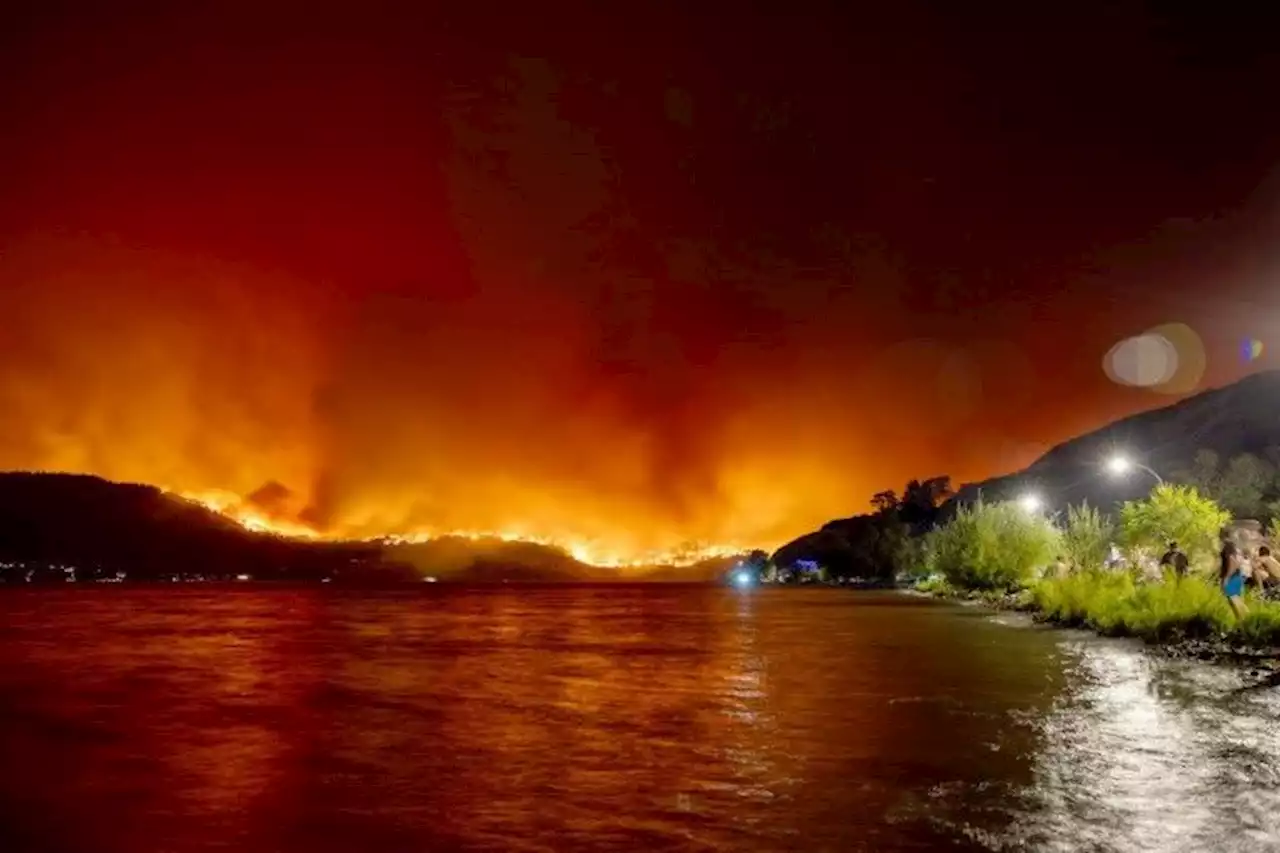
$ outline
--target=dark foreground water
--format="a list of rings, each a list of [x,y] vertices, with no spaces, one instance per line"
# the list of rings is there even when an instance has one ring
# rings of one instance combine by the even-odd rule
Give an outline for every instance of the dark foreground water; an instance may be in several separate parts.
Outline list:
[[[0,590],[0,851],[323,851],[576,850],[887,851],[917,849],[1207,851],[1280,849],[1280,690],[1244,690],[1234,671],[1155,659],[1130,644],[1010,624],[983,612],[885,593],[638,586],[473,589],[437,587],[394,593],[248,588]]]

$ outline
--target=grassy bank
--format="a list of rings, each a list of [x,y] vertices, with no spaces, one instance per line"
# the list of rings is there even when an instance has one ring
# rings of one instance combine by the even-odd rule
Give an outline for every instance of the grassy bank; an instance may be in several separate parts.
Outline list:
[[[1237,620],[1217,584],[1202,577],[1179,578],[1169,573],[1162,583],[1136,583],[1128,573],[1089,572],[1064,578],[1038,582],[1030,589],[1037,611],[1048,621],[1071,626],[1086,627],[1107,635],[1135,636],[1154,643],[1217,637],[1242,645],[1265,647],[1280,645],[1280,605],[1251,596],[1247,598],[1248,612],[1244,620]]]
[[[1223,647],[1270,650],[1280,646],[1280,603],[1266,601],[1251,593],[1246,598],[1248,614],[1237,620],[1217,583],[1215,553],[1217,532],[1230,516],[1190,488],[1160,486],[1147,501],[1131,502],[1121,508],[1119,525],[1090,507],[1073,508],[1064,518],[1050,518],[1009,503],[979,504],[962,509],[951,523],[925,536],[920,569],[931,578],[915,586],[921,592],[1032,612],[1038,619],[1067,627],[1087,628],[1109,636],[1135,636],[1153,644],[1210,643]],[[1158,551],[1171,539],[1185,543],[1196,568],[1187,578],[1168,573],[1162,580],[1142,581],[1129,571],[1103,570],[1102,565],[1112,542],[1118,541],[1135,558]],[[1069,569],[1064,576],[1040,577],[1045,566]]]
[[[1129,573],[1090,571],[1058,579],[1039,580],[1020,590],[966,590],[942,580],[925,581],[915,586],[918,591],[945,598],[976,601],[990,606],[1032,612],[1037,619],[1066,627],[1090,629],[1106,636],[1132,636],[1153,643],[1174,643],[1190,640],[1217,640],[1228,644],[1260,649],[1280,648],[1280,603],[1265,601],[1250,594],[1246,600],[1249,612],[1243,620],[1236,619],[1216,583],[1200,577],[1179,578],[1169,574],[1163,583],[1136,583]]]

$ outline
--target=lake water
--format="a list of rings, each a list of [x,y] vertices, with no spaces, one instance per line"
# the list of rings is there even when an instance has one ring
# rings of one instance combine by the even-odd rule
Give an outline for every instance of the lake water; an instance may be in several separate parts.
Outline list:
[[[1160,659],[1131,644],[1018,624],[1015,619],[890,593],[779,589],[751,590],[657,586],[429,588],[390,592],[242,587],[0,589],[0,851],[166,851],[695,851],[1021,850],[1214,851],[1280,849],[1280,689],[1243,690],[1237,671]]]

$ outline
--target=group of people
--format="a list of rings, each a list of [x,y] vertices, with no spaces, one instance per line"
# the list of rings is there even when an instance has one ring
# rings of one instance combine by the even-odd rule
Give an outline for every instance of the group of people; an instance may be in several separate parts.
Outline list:
[[[1251,584],[1261,593],[1270,595],[1280,589],[1280,563],[1267,545],[1261,545],[1253,550],[1237,542],[1231,528],[1224,528],[1220,534],[1221,549],[1220,556],[1219,583],[1236,617],[1241,618],[1247,613],[1244,597],[1245,590]],[[1189,559],[1176,542],[1170,542],[1168,549],[1160,560],[1160,569],[1171,569],[1181,576],[1185,576],[1189,569]]]
[[[1245,591],[1250,584],[1267,597],[1280,596],[1280,560],[1273,556],[1271,548],[1265,544],[1252,549],[1240,543],[1231,528],[1224,528],[1220,535],[1221,546],[1219,580],[1222,589],[1237,617],[1242,618],[1248,610],[1243,600]],[[1176,542],[1170,542],[1158,565],[1160,571],[1168,569],[1185,578],[1190,568],[1190,559]],[[1070,565],[1060,555],[1048,569],[1048,575],[1061,578],[1070,574]],[[1108,569],[1117,570],[1125,565],[1124,556],[1114,544],[1106,563]]]
[[[1219,580],[1224,593],[1237,617],[1242,619],[1247,610],[1244,600],[1244,592],[1249,583],[1253,583],[1260,592],[1280,584],[1280,562],[1273,556],[1270,548],[1265,545],[1258,547],[1255,553],[1235,542],[1230,528],[1224,528],[1221,533],[1221,543]]]

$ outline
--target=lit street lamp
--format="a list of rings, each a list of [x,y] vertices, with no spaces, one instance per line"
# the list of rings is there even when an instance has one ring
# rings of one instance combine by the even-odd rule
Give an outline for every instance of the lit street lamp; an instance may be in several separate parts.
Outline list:
[[[1165,481],[1155,470],[1143,464],[1134,462],[1126,457],[1118,455],[1108,459],[1107,466],[1108,471],[1114,476],[1125,476],[1131,469],[1137,468],[1144,471],[1154,477],[1158,484],[1163,485]]]
[[[1028,513],[1035,513],[1039,511],[1042,505],[1041,497],[1033,493],[1029,493],[1020,497],[1018,501],[1021,508]]]

